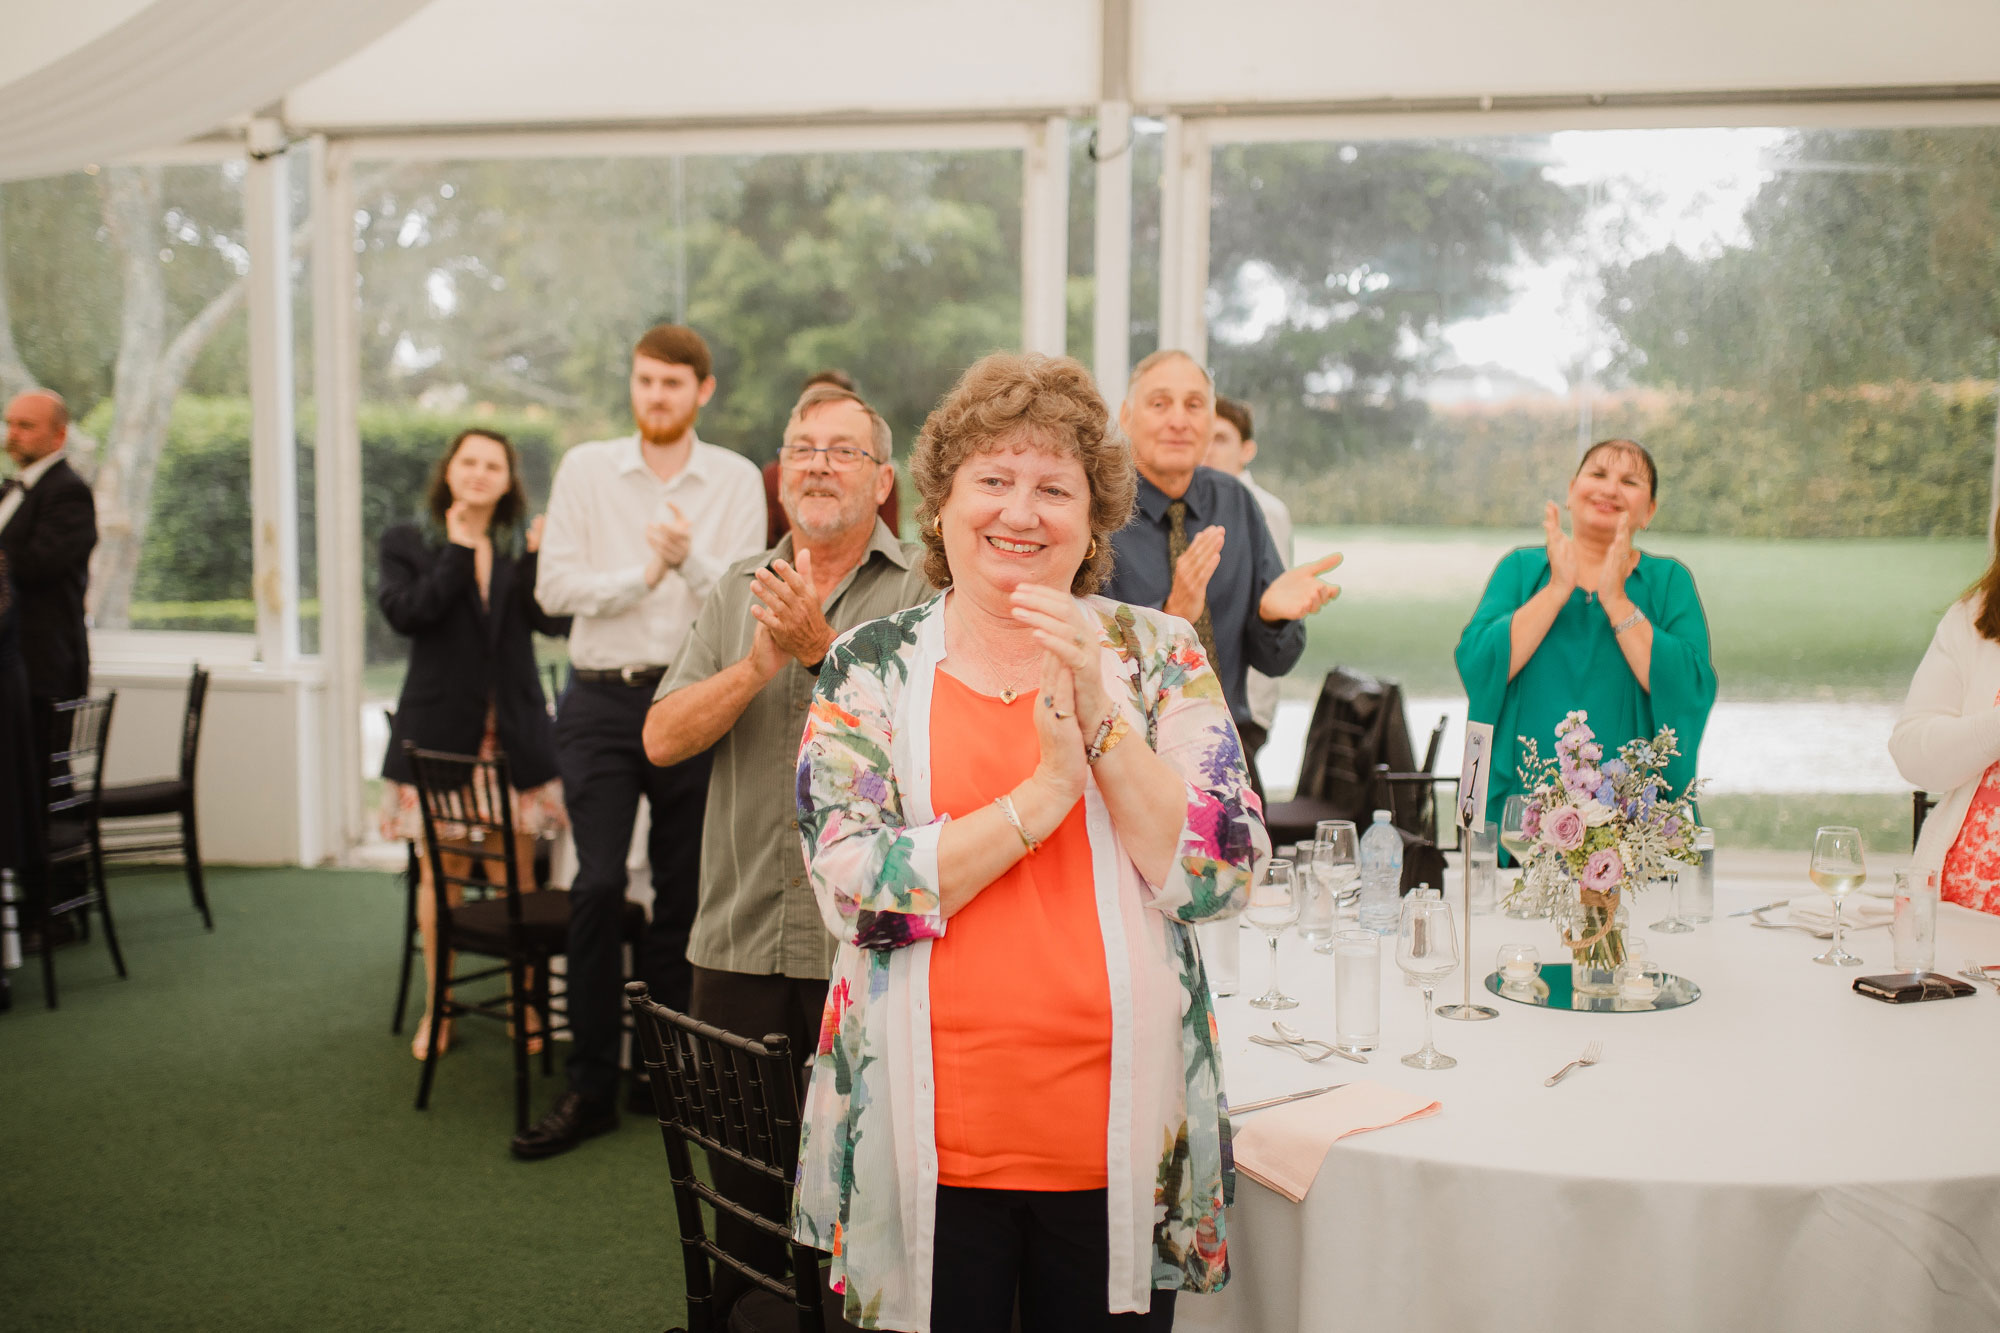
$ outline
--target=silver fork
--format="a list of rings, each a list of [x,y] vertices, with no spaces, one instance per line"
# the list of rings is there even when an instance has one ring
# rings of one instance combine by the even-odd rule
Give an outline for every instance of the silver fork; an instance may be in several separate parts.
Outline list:
[[[1579,1058],[1570,1062],[1545,1081],[1545,1086],[1554,1086],[1576,1068],[1593,1065],[1601,1059],[1602,1047],[1602,1040],[1594,1040],[1588,1044]]]
[[[1290,1025],[1280,1020],[1273,1020],[1273,1029],[1279,1038],[1297,1047],[1312,1046],[1321,1047],[1327,1052],[1353,1062],[1365,1064],[1369,1062],[1365,1056],[1345,1051],[1329,1043],[1307,1037]],[[1319,1056],[1312,1059],[1326,1058]]]
[[[1973,959],[1967,959],[1964,963],[1964,969],[1960,975],[1971,980],[1983,981],[1995,987],[1996,991],[2000,991],[2000,980],[1997,980],[1985,970],[1983,966]]]

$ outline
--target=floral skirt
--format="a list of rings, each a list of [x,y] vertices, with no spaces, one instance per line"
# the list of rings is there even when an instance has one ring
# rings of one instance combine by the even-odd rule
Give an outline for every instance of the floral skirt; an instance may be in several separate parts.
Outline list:
[[[513,791],[512,816],[517,834],[538,837],[555,836],[569,827],[560,779],[553,779],[534,788]],[[419,796],[416,787],[391,780],[384,780],[377,825],[384,840],[423,841],[423,823]],[[477,757],[488,760],[499,753],[496,715],[489,709]],[[463,838],[465,832],[453,825],[439,830],[447,841]]]

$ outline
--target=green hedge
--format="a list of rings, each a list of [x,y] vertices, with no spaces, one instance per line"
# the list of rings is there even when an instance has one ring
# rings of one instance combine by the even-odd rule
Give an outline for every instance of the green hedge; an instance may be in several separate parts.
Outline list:
[[[1661,471],[1660,531],[1751,537],[1981,536],[1986,532],[1995,436],[1995,385],[1987,383],[1903,384],[1822,393],[1793,404],[1726,392],[1684,397],[1638,391],[1614,397],[1595,411],[1591,437],[1637,437],[1654,453]],[[1328,474],[1288,478],[1287,497],[1297,523],[1516,527],[1538,523],[1544,500],[1563,496],[1577,457],[1576,409],[1562,402],[1435,410],[1410,448],[1343,465]]]
[[[250,406],[245,399],[183,396],[176,402],[152,498],[151,515],[134,594],[133,624],[138,627],[246,631],[254,628],[250,486]],[[370,661],[401,657],[401,642],[373,607],[377,567],[372,548],[387,526],[421,517],[429,471],[457,432],[474,425],[506,433],[519,451],[523,480],[537,513],[544,506],[560,449],[554,422],[517,416],[434,413],[413,408],[366,405],[358,415],[362,454],[362,521],[369,552],[364,575],[368,601],[367,650]],[[314,586],[316,563],[313,532],[314,455],[310,414],[299,420],[299,505],[302,523],[301,574],[306,588]],[[101,439],[110,418],[105,404],[84,425]]]

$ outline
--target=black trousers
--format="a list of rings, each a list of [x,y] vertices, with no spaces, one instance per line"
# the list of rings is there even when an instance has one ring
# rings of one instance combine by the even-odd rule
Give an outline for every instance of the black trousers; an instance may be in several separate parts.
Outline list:
[[[1020,1330],[1089,1333],[1094,1330],[1171,1333],[1176,1293],[1155,1289],[1150,1314],[1107,1314],[1108,1242],[1106,1190],[1054,1192],[960,1188],[940,1185],[937,1192],[931,1320],[933,1333],[1008,1333],[1018,1297]]]
[[[816,1046],[828,985],[828,981],[730,972],[694,966],[690,1016],[740,1036],[758,1040],[774,1033],[786,1036],[794,1053],[802,1106],[807,1064]],[[785,1271],[789,1254],[785,1245],[718,1211],[715,1216],[716,1242],[732,1254],[774,1275]],[[789,1204],[788,1191],[734,1164],[715,1156],[709,1163],[716,1187],[738,1200],[774,1216],[784,1216]],[[715,1289],[717,1314],[726,1320],[729,1310],[752,1284],[727,1266],[715,1265]]]
[[[567,999],[573,1046],[565,1068],[570,1089],[594,1101],[612,1099],[617,1092],[624,975],[620,955],[619,921],[628,883],[626,863],[640,796],[646,796],[651,810],[649,853],[655,901],[635,970],[657,1001],[677,1010],[687,1010],[692,976],[685,955],[698,897],[701,834],[710,762],[707,754],[661,769],[645,757],[641,734],[652,688],[572,680],[560,701],[556,727],[557,759],[579,864],[572,886],[567,966]]]

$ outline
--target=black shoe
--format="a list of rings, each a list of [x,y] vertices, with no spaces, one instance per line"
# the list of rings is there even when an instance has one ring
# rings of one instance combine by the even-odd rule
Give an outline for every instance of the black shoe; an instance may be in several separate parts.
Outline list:
[[[540,1122],[512,1138],[511,1150],[518,1159],[533,1160],[555,1156],[577,1146],[586,1139],[617,1130],[619,1123],[618,1110],[613,1102],[589,1100],[572,1090],[560,1096],[551,1110]]]

